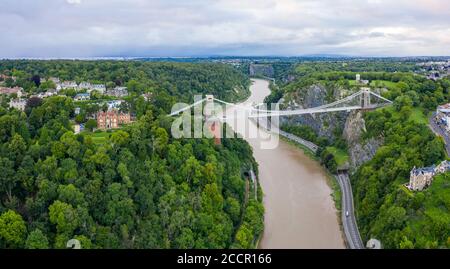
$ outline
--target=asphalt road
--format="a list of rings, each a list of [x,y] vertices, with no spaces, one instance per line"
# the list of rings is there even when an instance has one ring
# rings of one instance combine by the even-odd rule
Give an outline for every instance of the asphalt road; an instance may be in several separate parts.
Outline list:
[[[352,190],[349,177],[347,173],[340,172],[336,177],[338,181],[341,188],[342,198],[342,222],[345,235],[350,249],[364,249],[364,245],[361,239],[355,217],[354,212],[353,199]],[[347,217],[346,212],[349,212]]]
[[[447,151],[447,155],[450,156],[450,138],[446,132],[439,126],[437,124],[434,119],[436,113],[433,113],[431,117],[429,119],[429,125],[432,131],[436,134],[444,138],[446,151]]]

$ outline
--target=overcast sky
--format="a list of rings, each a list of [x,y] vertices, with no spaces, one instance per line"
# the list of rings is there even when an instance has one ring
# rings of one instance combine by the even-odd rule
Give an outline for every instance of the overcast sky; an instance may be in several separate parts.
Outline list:
[[[335,54],[361,56],[403,56],[426,55],[450,55],[450,0],[251,0],[56,0],[0,0],[0,58],[25,57],[82,57],[105,56],[197,56],[220,55],[272,55],[293,56],[315,54]]]

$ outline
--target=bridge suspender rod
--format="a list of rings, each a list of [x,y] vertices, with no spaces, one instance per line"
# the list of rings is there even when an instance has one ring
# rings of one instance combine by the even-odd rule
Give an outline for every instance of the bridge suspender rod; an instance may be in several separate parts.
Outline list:
[[[198,105],[202,103],[207,99],[205,98],[203,99],[202,99],[190,105],[178,110],[171,113],[170,116],[173,116],[185,111],[192,108],[193,107]]]
[[[392,101],[385,98],[373,92],[371,92],[369,93],[389,103],[394,103]]]

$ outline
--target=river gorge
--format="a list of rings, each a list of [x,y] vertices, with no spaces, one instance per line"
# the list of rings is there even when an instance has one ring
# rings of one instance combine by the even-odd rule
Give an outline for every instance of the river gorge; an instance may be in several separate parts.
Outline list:
[[[332,191],[329,185],[326,172],[320,164],[310,158],[299,148],[280,139],[277,147],[270,149],[265,149],[261,146],[265,136],[271,135],[259,129],[261,137],[253,138],[243,137],[249,142],[253,149],[254,156],[259,165],[259,174],[258,178],[264,194],[265,217],[264,221],[265,227],[263,235],[259,243],[259,248],[267,249],[276,248],[345,248],[344,242],[339,225],[337,212],[331,195]],[[262,103],[265,97],[270,94],[269,81],[260,79],[252,79],[251,96],[240,105],[247,106]],[[255,133],[259,130],[255,122],[247,121],[245,129],[238,126],[231,119],[227,119],[227,123],[231,125],[237,133]]]

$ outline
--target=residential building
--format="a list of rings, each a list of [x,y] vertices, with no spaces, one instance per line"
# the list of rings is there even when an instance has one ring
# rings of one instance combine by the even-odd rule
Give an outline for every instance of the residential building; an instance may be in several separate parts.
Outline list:
[[[25,95],[23,88],[17,86],[12,88],[6,87],[0,87],[0,95],[3,94],[8,95],[15,94],[20,98]]]
[[[55,77],[50,77],[49,80],[54,82],[56,84],[60,84],[60,79]]]
[[[115,110],[120,109],[120,106],[126,101],[122,100],[111,100],[113,101],[109,101],[106,103],[108,107],[108,110]]]
[[[74,100],[79,101],[91,100],[90,99],[90,94],[88,93],[81,93],[77,94],[74,98]]]
[[[61,89],[76,89],[78,88],[78,84],[74,81],[65,81],[60,84]]]
[[[152,97],[152,93],[145,93],[140,96],[144,97],[145,101],[148,101],[146,102],[150,101]]]
[[[92,84],[88,82],[81,82],[78,86],[78,88],[79,90],[86,89],[88,90],[92,88]]]
[[[25,99],[12,99],[9,104],[10,109],[11,108],[14,108],[21,111],[24,111],[26,106],[27,100]]]
[[[76,107],[74,113],[76,114],[74,115],[79,115],[80,113],[80,107]]]
[[[76,124],[72,127],[74,127],[74,133],[77,134],[84,130],[84,124]]]
[[[121,113],[116,110],[112,110],[105,112],[101,111],[97,113],[97,128],[105,130],[106,129],[111,129],[118,128],[120,125],[125,124],[131,123],[131,117],[129,113]]]
[[[106,86],[103,84],[93,84],[91,90],[93,90],[97,91],[102,94],[104,94],[106,90]]]
[[[41,93],[40,92],[37,96],[37,97],[42,98],[51,97],[49,96],[57,95],[57,91],[54,89],[50,89],[45,92]]]
[[[107,95],[116,97],[120,98],[123,97],[128,96],[128,92],[126,87],[114,87],[116,88],[107,91],[106,94]]]
[[[11,79],[15,82],[16,82],[16,77],[12,76],[9,76],[4,74],[0,74],[0,78],[4,79],[2,80]]]
[[[450,132],[450,103],[442,105],[441,105],[437,107],[435,119],[436,123],[442,127],[448,132]]]
[[[410,173],[410,179],[409,184],[406,185],[410,190],[421,191],[425,188],[431,185],[432,182],[435,175],[443,173],[450,171],[450,161],[443,161],[437,166],[434,165],[429,167],[418,168],[414,167]]]

